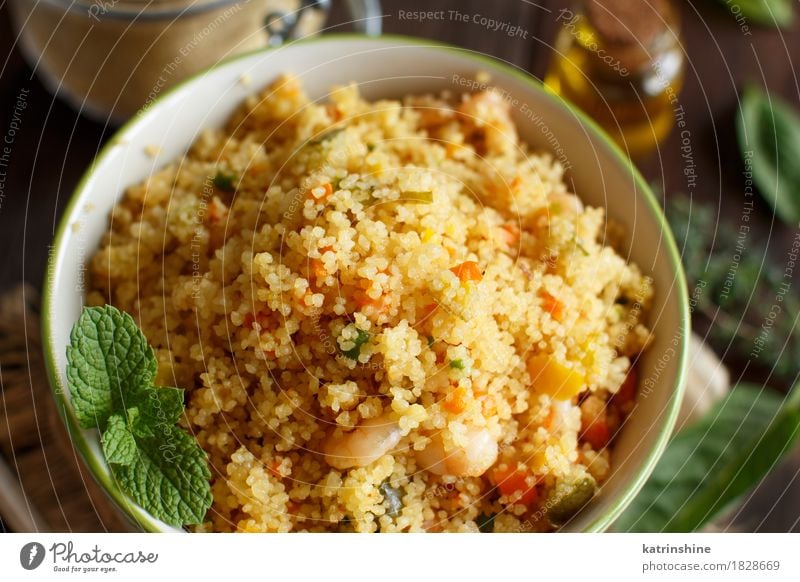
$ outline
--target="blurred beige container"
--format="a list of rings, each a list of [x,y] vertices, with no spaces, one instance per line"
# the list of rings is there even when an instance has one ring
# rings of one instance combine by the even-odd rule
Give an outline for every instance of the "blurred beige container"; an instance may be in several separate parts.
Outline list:
[[[230,56],[287,40],[312,35],[322,30],[331,0],[9,0],[23,55],[50,90],[90,117],[119,123],[127,119],[173,84]],[[377,0],[349,1],[356,29],[372,34],[380,33],[380,8]]]

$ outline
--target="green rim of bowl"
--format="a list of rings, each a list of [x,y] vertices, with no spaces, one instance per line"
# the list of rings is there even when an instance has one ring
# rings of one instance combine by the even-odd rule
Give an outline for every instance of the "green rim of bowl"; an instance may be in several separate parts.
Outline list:
[[[424,46],[436,50],[455,52],[489,68],[493,68],[525,82],[554,104],[566,110],[599,138],[607,150],[623,167],[627,167],[637,186],[660,225],[662,239],[666,247],[674,276],[672,293],[677,288],[679,300],[681,341],[678,366],[678,377],[656,442],[636,474],[606,511],[584,528],[584,532],[601,532],[607,529],[630,503],[645,483],[667,445],[676,421],[685,386],[690,330],[690,315],[686,281],[677,245],[658,201],[646,181],[632,162],[598,124],[584,113],[546,89],[541,82],[529,74],[504,62],[470,50],[430,40],[398,35],[385,35],[373,37],[355,33],[338,33],[304,39],[277,47],[266,47],[233,56],[180,82],[166,91],[117,130],[102,148],[80,180],[62,214],[55,236],[47,266],[43,296],[42,323],[43,348],[47,374],[58,411],[68,430],[72,443],[76,446],[95,479],[133,524],[148,531],[159,532],[165,531],[166,527],[127,497],[115,483],[105,463],[93,453],[65,395],[67,387],[63,386],[56,367],[51,331],[51,305],[54,292],[52,277],[56,271],[55,260],[59,253],[69,218],[95,168],[115,146],[129,129],[144,118],[154,106],[188,84],[216,69],[257,54],[278,51],[297,44],[333,42],[340,40],[357,40],[379,44],[388,41],[413,46]]]

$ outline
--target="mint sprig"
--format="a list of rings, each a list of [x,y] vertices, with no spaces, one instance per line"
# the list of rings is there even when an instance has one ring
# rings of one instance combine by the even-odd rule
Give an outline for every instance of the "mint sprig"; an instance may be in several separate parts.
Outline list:
[[[206,455],[193,437],[176,425],[184,409],[182,389],[153,386],[157,368],[155,355],[147,340],[130,315],[108,305],[85,309],[73,327],[67,352],[67,376],[74,412],[81,426],[85,428],[98,428],[101,432],[101,447],[114,477],[124,492],[155,517],[175,526],[201,523],[212,501],[209,480],[211,476]]]

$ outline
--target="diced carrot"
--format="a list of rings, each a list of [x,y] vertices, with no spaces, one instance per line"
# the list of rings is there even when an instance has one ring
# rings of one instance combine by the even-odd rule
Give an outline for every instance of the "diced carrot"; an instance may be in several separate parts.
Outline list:
[[[542,292],[540,295],[543,309],[549,313],[555,320],[560,320],[563,314],[564,306],[562,302],[546,292]]]
[[[328,273],[323,264],[321,260],[317,259],[310,259],[309,261],[310,273],[317,279],[323,279],[327,277]]]
[[[482,279],[483,275],[477,263],[473,261],[467,261],[450,269],[460,280],[463,283],[470,281],[479,281]]]
[[[611,434],[605,413],[603,413],[590,420],[589,423],[582,427],[580,439],[583,442],[589,443],[594,450],[599,450],[605,447],[610,440]]]
[[[527,363],[528,371],[531,377],[532,387],[535,392],[549,395],[557,400],[570,400],[584,389],[586,383],[585,379],[580,373],[557,362],[551,355],[538,354],[530,357]]]
[[[326,111],[333,121],[339,121],[342,117],[342,113],[338,108],[336,104],[331,103],[326,105]]]
[[[271,312],[267,310],[260,310],[257,314],[247,313],[244,317],[243,325],[246,327],[254,328],[257,323],[262,329],[267,327],[270,320]]]
[[[547,415],[543,423],[543,425],[548,431],[552,429],[556,418],[555,410],[553,406],[549,407]]]
[[[613,398],[621,404],[629,403],[635,400],[638,388],[638,375],[635,367],[631,367],[619,389]]]
[[[513,246],[517,245],[520,236],[520,232],[518,226],[512,222],[508,222],[501,227],[500,232],[504,239],[505,243],[509,246]]]
[[[365,290],[356,289],[353,294],[354,299],[357,305],[362,309],[366,307],[370,307],[378,313],[383,313],[388,307],[387,297],[384,295],[376,299],[369,296]]]
[[[515,502],[525,505],[530,505],[536,502],[538,498],[538,492],[535,486],[528,483],[530,474],[526,469],[518,467],[516,468],[508,467],[504,469],[496,468],[492,475],[493,480],[502,495],[507,496],[511,496],[518,492],[522,492],[521,497]]]
[[[333,189],[332,184],[328,183],[323,184],[323,185],[312,188],[307,191],[307,198],[312,200],[323,201],[327,200],[333,193]],[[313,191],[320,187],[324,188],[324,193],[318,198]]]
[[[211,224],[216,224],[226,216],[228,212],[228,208],[220,201],[215,197],[214,197],[208,207],[208,216]]]
[[[270,473],[280,478],[283,478],[283,474],[280,471],[280,467],[282,460],[279,456],[272,460],[272,461],[267,468]]]
[[[466,410],[469,403],[469,392],[467,388],[461,386],[457,386],[447,395],[444,401],[444,408],[448,411],[454,414],[458,414]]]

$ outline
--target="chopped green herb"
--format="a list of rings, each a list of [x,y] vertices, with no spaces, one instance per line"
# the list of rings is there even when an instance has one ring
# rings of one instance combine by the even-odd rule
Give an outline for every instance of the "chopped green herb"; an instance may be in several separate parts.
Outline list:
[[[193,437],[175,425],[183,411],[183,391],[175,388],[162,388],[153,385],[157,367],[155,354],[131,316],[110,306],[86,308],[72,329],[67,354],[67,377],[75,416],[83,428],[98,428],[101,432],[101,446],[112,473],[122,490],[156,518],[176,526],[201,523],[212,501],[209,480],[211,476],[206,455]]]
[[[342,351],[342,354],[346,357],[353,360],[357,360],[360,354],[361,348],[363,345],[367,343],[370,337],[369,333],[357,327],[357,337],[353,340],[354,346],[347,350]]]
[[[573,241],[576,248],[585,256],[589,256],[589,252],[577,238],[576,237]]]
[[[496,514],[489,515],[481,514],[476,518],[476,522],[478,526],[480,533],[493,533],[494,529],[494,523],[496,516]]]
[[[397,517],[400,513],[403,507],[401,491],[397,488],[391,486],[389,479],[383,481],[379,487],[379,489],[383,495],[385,504],[387,508],[386,514],[392,517]]]
[[[332,128],[318,135],[314,138],[309,141],[309,145],[318,145],[328,141],[342,132],[347,128],[345,126],[341,126]]]
[[[465,367],[465,365],[462,359],[457,359],[450,361],[450,367],[453,369],[463,370]]]
[[[436,340],[435,339],[433,336],[427,336],[427,341],[428,347],[432,347],[434,344]]]
[[[213,185],[219,190],[230,193],[234,192],[236,189],[235,183],[236,179],[235,175],[221,171],[218,171],[213,180]]]
[[[429,204],[433,202],[433,191],[402,191],[398,200],[406,202],[414,202],[418,203]]]

